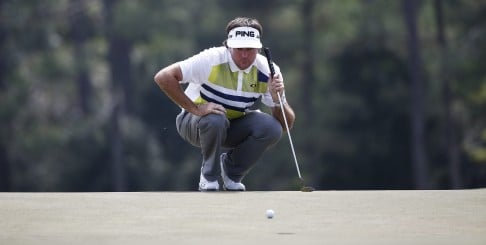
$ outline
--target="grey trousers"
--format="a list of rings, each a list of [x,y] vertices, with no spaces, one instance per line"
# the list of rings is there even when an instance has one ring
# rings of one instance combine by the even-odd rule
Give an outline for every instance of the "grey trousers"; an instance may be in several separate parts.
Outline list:
[[[224,161],[226,173],[233,181],[240,182],[248,172],[262,156],[264,152],[279,141],[282,135],[282,128],[279,122],[271,115],[258,111],[250,111],[244,116],[238,119],[228,120],[225,116],[217,114],[211,114],[201,117],[183,111],[176,117],[176,123],[177,131],[184,140],[201,149],[202,161],[201,172],[208,181],[214,181],[218,179],[220,175],[220,157],[223,152],[227,150],[227,154],[223,161]]]

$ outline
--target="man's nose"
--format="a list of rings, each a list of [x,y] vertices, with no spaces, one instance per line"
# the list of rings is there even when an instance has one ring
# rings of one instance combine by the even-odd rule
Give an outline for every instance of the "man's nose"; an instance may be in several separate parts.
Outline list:
[[[247,51],[249,50],[242,50],[241,55],[241,56],[245,58],[248,57],[249,52]]]

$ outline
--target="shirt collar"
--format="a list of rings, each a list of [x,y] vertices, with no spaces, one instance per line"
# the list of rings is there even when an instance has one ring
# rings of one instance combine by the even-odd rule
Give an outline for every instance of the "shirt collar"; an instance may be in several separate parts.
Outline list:
[[[229,58],[229,65],[232,72],[242,71],[246,73],[246,74],[250,73],[250,72],[252,68],[255,64],[256,62],[256,58],[255,60],[247,69],[243,70],[242,70],[237,66],[233,60],[230,52],[228,48],[227,50],[227,54]]]

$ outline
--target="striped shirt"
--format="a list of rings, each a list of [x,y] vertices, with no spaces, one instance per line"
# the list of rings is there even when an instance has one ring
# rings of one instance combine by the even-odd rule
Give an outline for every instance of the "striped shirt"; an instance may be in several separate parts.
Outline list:
[[[184,93],[196,104],[203,104],[209,102],[213,102],[224,106],[227,112],[226,116],[230,119],[238,118],[245,115],[245,111],[249,108],[261,97],[262,103],[270,107],[275,106],[269,91],[267,84],[270,72],[266,58],[262,55],[258,54],[254,63],[248,68],[244,70],[240,70],[236,65],[232,59],[229,50],[225,47],[212,48],[207,49],[179,63],[183,76],[183,80],[179,83],[190,83]],[[274,65],[276,73],[280,72],[279,66]]]

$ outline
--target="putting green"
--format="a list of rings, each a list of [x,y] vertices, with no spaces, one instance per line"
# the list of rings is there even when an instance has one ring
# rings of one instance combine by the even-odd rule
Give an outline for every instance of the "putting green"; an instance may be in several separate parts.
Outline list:
[[[486,189],[471,190],[411,191],[317,191],[309,193],[299,192],[243,192],[239,193],[159,192],[111,193],[0,193],[0,244],[194,244],[314,244],[475,244],[486,245]],[[265,211],[272,208],[275,212],[274,219],[266,219]]]

